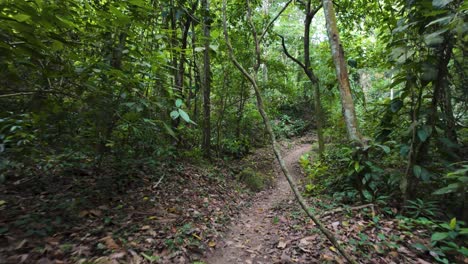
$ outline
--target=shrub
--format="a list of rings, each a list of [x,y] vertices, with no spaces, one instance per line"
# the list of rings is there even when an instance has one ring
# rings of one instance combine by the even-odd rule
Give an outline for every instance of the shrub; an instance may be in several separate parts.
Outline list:
[[[251,168],[246,168],[240,172],[238,176],[238,180],[242,182],[251,190],[256,192],[260,191],[265,188],[268,182],[268,178],[265,174],[258,172],[255,171]]]

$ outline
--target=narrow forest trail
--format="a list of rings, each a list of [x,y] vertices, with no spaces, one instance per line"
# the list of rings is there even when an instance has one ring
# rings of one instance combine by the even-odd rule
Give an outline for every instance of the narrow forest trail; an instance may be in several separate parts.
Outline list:
[[[284,202],[290,203],[294,202],[294,197],[286,179],[279,168],[279,164],[274,168],[277,181],[275,187],[268,191],[262,193],[253,201],[253,205],[240,214],[239,218],[235,221],[222,242],[213,254],[205,261],[209,264],[242,263],[257,263],[255,264],[268,263],[289,262],[289,256],[283,254],[279,260],[272,252],[283,249],[286,245],[282,242],[288,239],[281,236],[282,232],[275,223],[278,219],[274,212],[275,208]],[[286,165],[296,179],[301,173],[298,161],[301,155],[310,150],[311,144],[300,144],[285,153],[284,158]]]

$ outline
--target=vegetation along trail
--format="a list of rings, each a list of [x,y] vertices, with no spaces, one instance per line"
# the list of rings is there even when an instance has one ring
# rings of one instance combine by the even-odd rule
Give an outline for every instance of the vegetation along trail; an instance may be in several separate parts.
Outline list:
[[[126,0],[34,0],[0,0],[0,264],[35,263],[151,264],[264,263],[464,263],[468,264],[468,32],[468,1],[460,0]]]
[[[286,239],[279,228],[275,223],[276,219],[274,209],[283,202],[292,203],[294,198],[287,182],[277,166],[274,168],[277,181],[275,187],[266,192],[261,192],[255,200],[253,205],[245,210],[239,217],[225,237],[221,247],[206,261],[210,264],[235,263],[274,263],[280,261],[286,261],[291,258],[285,253],[278,257],[276,253],[284,251],[286,246]],[[310,144],[300,144],[295,146],[285,154],[285,161],[286,165],[296,178],[300,176],[301,172],[298,162],[301,155],[312,149]]]

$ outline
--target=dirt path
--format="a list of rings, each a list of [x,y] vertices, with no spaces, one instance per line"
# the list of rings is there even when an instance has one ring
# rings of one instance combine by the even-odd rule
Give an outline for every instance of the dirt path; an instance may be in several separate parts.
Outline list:
[[[275,222],[279,220],[272,210],[282,202],[292,203],[294,198],[287,181],[278,166],[275,170],[277,177],[277,182],[276,187],[266,192],[261,193],[255,200],[253,205],[240,215],[238,219],[233,222],[233,225],[224,240],[211,257],[206,260],[207,263],[212,264],[241,263],[253,264],[285,262],[289,262],[288,256],[284,255],[279,259],[271,253],[285,247],[285,242],[287,238],[281,236],[281,232]],[[301,144],[286,152],[284,156],[285,163],[292,174],[297,178],[301,172],[298,162],[301,155],[310,150],[311,144]]]

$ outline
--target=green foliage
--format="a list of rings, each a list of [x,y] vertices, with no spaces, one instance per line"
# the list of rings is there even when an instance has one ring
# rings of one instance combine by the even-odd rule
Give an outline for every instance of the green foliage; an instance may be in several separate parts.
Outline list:
[[[238,176],[238,180],[239,180],[245,184],[249,189],[255,192],[261,191],[262,190],[268,185],[270,180],[267,176],[262,173],[254,171],[253,169],[249,167],[241,171]]]
[[[240,158],[245,156],[250,153],[249,152],[251,148],[251,145],[249,139],[245,137],[240,138],[242,139],[223,139],[222,143],[221,143],[224,153],[228,155],[233,157]]]
[[[310,158],[311,158],[309,154],[305,154],[301,156],[299,162],[301,166],[306,173],[308,183],[306,183],[305,188],[308,193],[312,195],[320,193],[324,190],[324,186],[319,183],[318,185],[317,181],[322,175],[327,174],[328,168],[320,159],[315,162],[311,162]]]
[[[282,115],[275,123],[274,121],[273,127],[274,133],[279,137],[289,138],[300,135],[302,133],[303,133],[306,127],[306,122],[303,121],[305,120],[299,119],[294,119],[287,115]]]
[[[419,199],[415,199],[417,200],[409,200],[407,205],[405,207],[407,214],[414,218],[422,217],[426,217],[431,219],[441,215],[441,212],[439,208],[440,208],[437,202],[431,201],[426,201]]]
[[[464,257],[468,257],[468,249],[460,242],[464,240],[468,234],[468,228],[463,228],[464,222],[460,221],[453,217],[448,223],[443,223],[438,226],[435,231],[431,236],[431,246],[429,247],[419,244],[415,245],[416,248],[433,252],[432,256],[440,263],[452,263],[454,260],[454,256],[458,255],[458,254]]]
[[[313,193],[321,193],[326,192],[332,195],[341,202],[352,202],[359,198],[362,202],[385,203],[391,196],[395,195],[398,188],[398,179],[395,175],[396,171],[386,171],[381,168],[393,158],[390,155],[390,149],[388,146],[371,142],[366,148],[352,148],[345,146],[328,146],[327,150],[321,158],[316,158],[312,163],[308,156],[301,157],[300,163],[307,174],[309,181],[306,186],[306,190]]]
[[[445,179],[450,183],[445,187],[441,188],[435,191],[433,194],[438,195],[452,194],[456,194],[459,197],[463,197],[468,191],[468,187],[467,189],[468,183],[468,165],[462,165],[461,167],[453,172],[448,173],[445,177]]]

